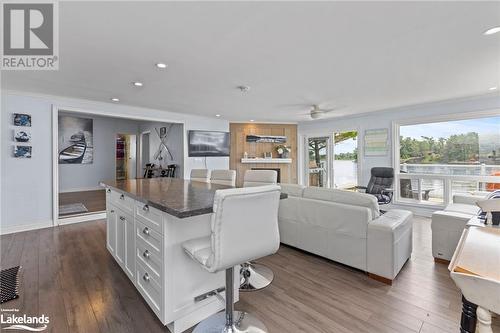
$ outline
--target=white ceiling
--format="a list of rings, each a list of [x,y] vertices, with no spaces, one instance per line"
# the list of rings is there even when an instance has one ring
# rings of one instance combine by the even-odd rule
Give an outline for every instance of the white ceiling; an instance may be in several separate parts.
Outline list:
[[[221,114],[224,119],[240,121],[294,121],[307,120],[307,107],[296,105],[318,103],[325,107],[342,107],[328,115],[333,117],[419,103],[488,93],[488,87],[500,86],[500,34],[485,36],[481,33],[491,27],[500,25],[500,2],[219,2],[60,2],[60,71],[5,71],[2,76],[3,88],[105,101],[112,97],[120,97],[121,103],[179,112],[211,116]],[[153,65],[159,61],[167,62],[169,68],[160,71]],[[244,95],[235,88],[243,83],[252,89]],[[144,88],[135,88],[130,84],[135,80],[144,81]]]

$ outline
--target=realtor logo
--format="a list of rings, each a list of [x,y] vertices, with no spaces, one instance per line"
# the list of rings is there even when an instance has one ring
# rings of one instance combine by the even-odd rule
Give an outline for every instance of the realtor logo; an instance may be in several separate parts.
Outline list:
[[[58,10],[56,2],[46,2],[23,3],[17,2],[7,2],[2,3],[3,32],[2,37],[2,54],[1,69],[6,70],[58,70]]]

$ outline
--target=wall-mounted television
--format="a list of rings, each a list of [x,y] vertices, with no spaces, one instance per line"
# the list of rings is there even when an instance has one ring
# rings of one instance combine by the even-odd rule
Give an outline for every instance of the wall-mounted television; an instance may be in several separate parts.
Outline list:
[[[188,134],[188,156],[191,157],[229,156],[230,152],[230,136],[229,132],[210,131],[194,130],[190,130]]]

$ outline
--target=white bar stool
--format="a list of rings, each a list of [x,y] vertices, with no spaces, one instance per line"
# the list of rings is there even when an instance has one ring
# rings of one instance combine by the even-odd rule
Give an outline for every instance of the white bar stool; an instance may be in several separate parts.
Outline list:
[[[211,171],[210,182],[212,184],[228,185],[229,186],[235,187],[236,175],[236,171],[234,170],[218,170],[216,169]]]
[[[254,262],[246,262],[241,265],[240,274],[241,283],[240,284],[240,291],[254,291],[262,289],[271,284],[274,278],[274,273],[268,266]],[[274,170],[246,170],[244,177],[243,187],[250,187],[263,186],[273,184],[277,184],[277,172]]]
[[[258,319],[252,315],[244,312],[234,311],[234,267],[244,262],[260,258],[275,253],[278,249],[280,244],[277,218],[280,196],[280,186],[272,185],[257,187],[220,190],[216,191],[213,208],[214,212],[211,219],[211,236],[186,241],[182,244],[184,251],[196,262],[209,272],[214,273],[225,270],[226,274],[225,301],[226,305],[225,310],[206,319],[197,325],[193,333],[211,333],[219,332],[234,333],[241,332],[262,333],[267,332],[265,325]],[[252,225],[251,231],[247,226]]]
[[[209,183],[210,173],[208,169],[192,169],[190,175],[190,180],[193,181],[194,181]]]

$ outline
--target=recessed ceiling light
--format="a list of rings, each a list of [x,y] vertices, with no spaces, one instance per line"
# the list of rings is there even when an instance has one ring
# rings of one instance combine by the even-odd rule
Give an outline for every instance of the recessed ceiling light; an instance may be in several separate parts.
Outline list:
[[[133,85],[137,87],[142,87],[143,85],[143,83],[138,81],[134,81],[136,82],[132,82]]]
[[[120,101],[119,98],[111,98],[111,101],[115,102],[119,102]]]
[[[167,64],[163,63],[156,63],[156,67],[162,69],[163,69],[167,68]]]
[[[217,117],[221,117],[221,115],[219,114],[214,115]]]
[[[496,26],[496,27],[491,28],[487,30],[482,34],[486,35],[490,35],[500,32],[500,26]]]
[[[491,91],[497,90],[499,88],[495,86],[491,87],[488,89]]]
[[[254,122],[256,120],[251,119],[250,122]]]

